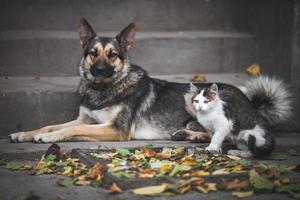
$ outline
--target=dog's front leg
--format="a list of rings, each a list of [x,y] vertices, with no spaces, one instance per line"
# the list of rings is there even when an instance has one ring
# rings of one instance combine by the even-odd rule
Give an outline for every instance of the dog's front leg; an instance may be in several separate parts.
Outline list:
[[[64,141],[115,141],[130,140],[130,134],[120,130],[116,128],[111,124],[107,123],[108,124],[104,124],[86,125],[86,124],[75,126],[69,127],[56,131],[49,133],[41,133],[34,136],[34,142],[39,143],[50,143]]]
[[[11,142],[28,142],[33,141],[34,136],[38,134],[42,134],[47,133],[54,131],[56,131],[67,127],[74,126],[75,126],[86,123],[88,121],[82,117],[78,117],[77,119],[66,123],[55,125],[48,126],[35,130],[31,131],[14,133],[9,135],[9,138]]]

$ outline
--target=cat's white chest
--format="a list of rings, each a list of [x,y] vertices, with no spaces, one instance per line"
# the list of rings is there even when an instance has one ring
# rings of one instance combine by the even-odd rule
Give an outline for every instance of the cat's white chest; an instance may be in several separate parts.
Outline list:
[[[205,129],[211,133],[214,133],[216,129],[218,129],[227,125],[228,123],[228,119],[225,117],[224,112],[222,106],[219,106],[219,108],[217,108],[207,113],[197,113],[197,119],[198,121]]]

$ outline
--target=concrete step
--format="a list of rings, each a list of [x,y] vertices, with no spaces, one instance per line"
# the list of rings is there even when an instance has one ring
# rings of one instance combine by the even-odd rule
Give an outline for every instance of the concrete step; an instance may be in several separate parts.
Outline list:
[[[241,72],[252,63],[257,62],[258,54],[255,36],[251,34],[238,32],[214,31],[170,31],[166,32],[138,32],[135,44],[131,51],[132,62],[142,66],[151,73],[156,74],[184,74],[201,72],[214,73],[222,73]],[[79,44],[77,32],[63,31],[2,31],[0,34],[0,76],[72,76],[77,75],[77,68],[82,52]],[[117,32],[100,32],[99,34],[105,36],[115,36]]]
[[[44,126],[53,124],[62,123],[74,119],[77,115],[79,102],[77,94],[77,85],[80,77],[43,77],[38,79],[31,77],[15,77],[7,79],[0,78],[0,108],[1,112],[0,119],[0,138],[6,138],[9,133],[34,129]],[[248,77],[246,74],[207,74],[208,81],[220,81],[238,85],[242,84]],[[188,82],[194,75],[170,75],[168,76],[155,76],[155,77],[171,81],[180,82]]]
[[[79,16],[86,16],[95,28],[104,31],[118,31],[131,22],[136,22],[140,30],[176,30],[180,29],[193,30],[197,29],[204,30],[241,30],[245,31],[250,29],[247,15],[249,8],[245,3],[233,0],[184,0],[154,0],[150,1],[146,0],[111,0],[107,1],[101,0],[88,0],[84,1],[78,0],[46,0],[42,1],[34,0],[1,0],[0,15],[0,19],[10,19],[8,20],[0,20],[0,30],[76,30]]]

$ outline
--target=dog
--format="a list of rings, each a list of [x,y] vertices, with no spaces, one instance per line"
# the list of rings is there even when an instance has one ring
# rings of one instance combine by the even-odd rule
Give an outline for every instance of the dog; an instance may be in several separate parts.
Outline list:
[[[85,18],[81,17],[79,24],[79,37],[81,46],[83,49],[83,56],[79,65],[79,70],[81,78],[79,85],[79,94],[81,101],[79,112],[79,116],[73,121],[57,125],[47,126],[36,130],[25,132],[21,132],[10,134],[9,138],[11,142],[23,142],[50,143],[64,141],[121,141],[135,139],[157,140],[158,139],[171,139],[175,132],[181,129],[181,134],[174,137],[175,140],[187,139],[192,140],[200,139],[205,141],[208,136],[205,131],[185,109],[185,105],[183,96],[189,87],[189,84],[174,83],[152,78],[148,76],[147,72],[140,67],[130,63],[128,52],[132,46],[135,38],[136,30],[136,25],[132,22],[114,38],[98,36]],[[182,130],[186,129],[187,126],[186,135],[182,135]]]
[[[97,34],[85,18],[81,17],[79,24],[79,38],[81,46],[83,50],[83,55],[79,65],[79,71],[81,78],[78,91],[81,101],[78,118],[73,121],[57,125],[48,126],[35,130],[27,132],[21,132],[10,134],[9,138],[11,142],[22,142],[51,143],[65,141],[127,141],[132,139],[155,140],[161,139],[168,140],[188,140],[198,142],[210,142],[210,136],[203,127],[199,124],[195,118],[195,114],[188,109],[189,104],[185,104],[184,95],[189,93],[190,85],[183,83],[175,83],[149,77],[145,70],[138,66],[131,63],[129,57],[129,51],[133,44],[136,32],[136,26],[133,22],[125,28],[115,37],[104,37]],[[243,88],[245,95],[247,92],[247,87],[251,89],[253,84]],[[254,99],[257,91],[249,90]],[[196,86],[203,87],[210,83],[201,83]],[[262,105],[264,101],[256,102],[256,106]],[[280,108],[271,112],[278,113]],[[259,78],[256,85],[260,86]],[[256,87],[260,90],[262,87]]]

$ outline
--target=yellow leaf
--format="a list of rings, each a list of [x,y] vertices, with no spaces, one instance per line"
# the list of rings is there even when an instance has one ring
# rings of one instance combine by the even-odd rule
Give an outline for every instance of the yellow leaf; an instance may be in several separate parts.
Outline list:
[[[156,195],[161,193],[165,191],[167,187],[167,184],[163,184],[161,185],[151,186],[138,188],[133,190],[134,195],[135,194],[142,195]]]
[[[236,165],[238,166],[235,166],[231,169],[234,171],[241,171],[242,170],[242,166],[240,165]]]
[[[241,158],[237,156],[229,155],[227,155],[227,157],[233,160],[241,160]]]
[[[260,74],[261,73],[261,69],[259,64],[253,64],[245,70],[251,75],[256,76]]]
[[[232,192],[231,195],[236,197],[241,198],[251,197],[253,195],[253,191],[247,191],[243,192]]]
[[[211,164],[213,162],[210,160],[202,164],[203,166],[207,166]]]
[[[195,75],[191,80],[191,81],[196,82],[206,82],[207,81],[206,76],[206,75],[202,73],[199,73]]]
[[[214,175],[219,175],[228,174],[230,173],[226,170],[228,169],[220,169],[215,171],[211,174]]]
[[[202,170],[198,170],[200,171],[196,171],[194,174],[194,175],[199,176],[208,176],[209,174],[209,172]]]

